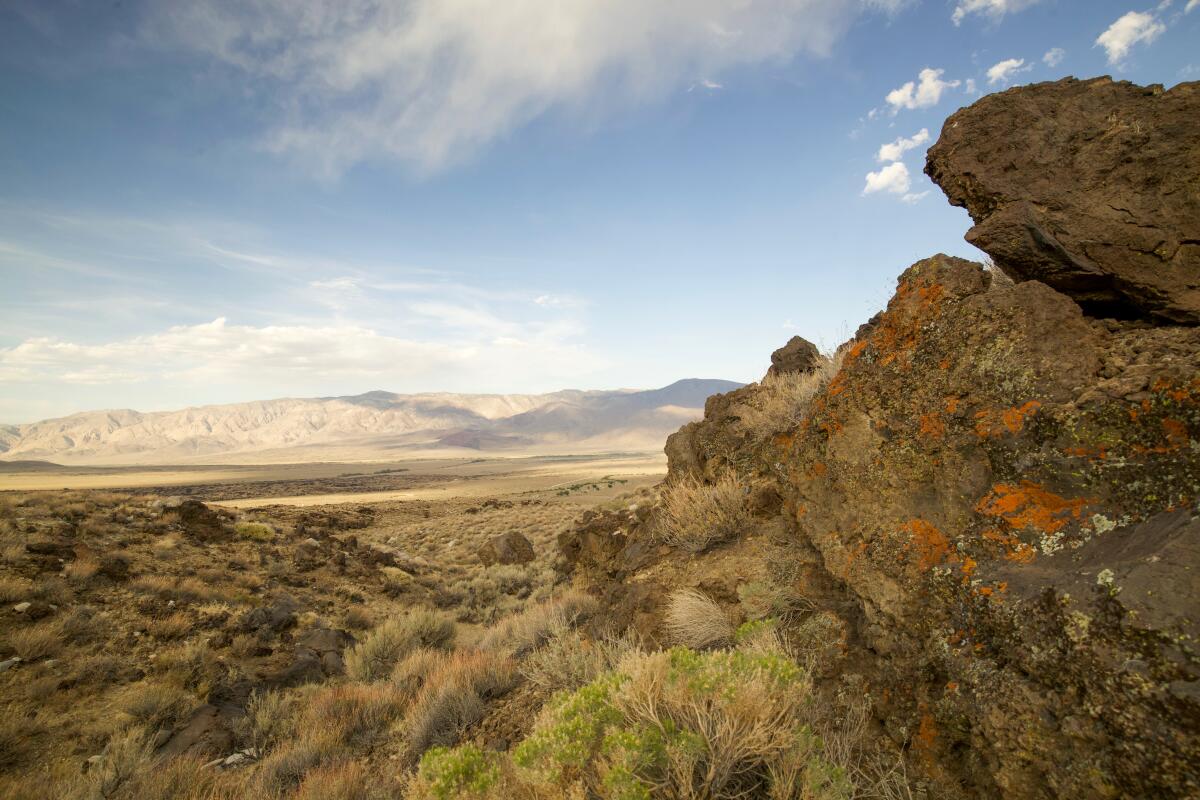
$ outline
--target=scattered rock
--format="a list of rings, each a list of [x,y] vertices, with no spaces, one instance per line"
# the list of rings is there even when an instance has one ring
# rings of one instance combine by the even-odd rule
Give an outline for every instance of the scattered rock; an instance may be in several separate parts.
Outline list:
[[[180,524],[187,535],[201,542],[212,542],[228,540],[232,535],[232,530],[223,516],[198,500],[186,499],[179,504],[176,510],[180,518]]]
[[[3,673],[15,667],[23,661],[19,656],[14,656],[0,662],[0,673]]]
[[[1084,81],[1071,78],[990,94],[947,118],[937,144],[929,149],[925,171],[946,193],[953,205],[965,207],[975,223],[965,238],[991,256],[998,267],[1016,280],[1039,280],[1072,297],[1095,316],[1144,317],[1185,324],[1200,324],[1200,196],[1194,184],[1200,168],[1200,82],[1182,83],[1165,92],[1160,85],[1144,87],[1103,77]]]
[[[532,545],[526,537],[518,532],[512,531],[493,537],[477,550],[477,555],[484,566],[490,566],[497,563],[502,564],[524,564],[534,560],[535,554]]]
[[[26,612],[32,607],[32,602],[28,601],[23,601],[13,606],[13,610],[18,613],[24,614]]]
[[[128,580],[130,572],[130,559],[122,553],[111,553],[102,557],[99,562],[98,573],[116,582],[122,582]]]

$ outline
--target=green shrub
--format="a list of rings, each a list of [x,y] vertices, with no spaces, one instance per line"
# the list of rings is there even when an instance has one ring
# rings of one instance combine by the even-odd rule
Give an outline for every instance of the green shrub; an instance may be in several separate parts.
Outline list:
[[[844,771],[823,756],[821,740],[810,731],[811,682],[807,671],[782,655],[728,651],[701,653],[683,647],[667,651],[626,659],[621,670],[609,672],[576,691],[557,695],[543,710],[531,734],[514,751],[513,761],[534,784],[550,783],[566,789],[579,778],[605,800],[641,800],[656,796],[729,798],[755,796],[833,800],[849,797],[852,787]]]
[[[235,530],[238,536],[256,541],[269,541],[273,539],[275,535],[275,531],[273,527],[265,523],[244,521],[236,523]]]
[[[422,759],[418,773],[420,788],[413,793],[439,800],[451,800],[455,798],[486,795],[500,780],[500,768],[495,754],[483,752],[473,745],[465,745],[453,750],[442,747],[436,747],[428,751]]]

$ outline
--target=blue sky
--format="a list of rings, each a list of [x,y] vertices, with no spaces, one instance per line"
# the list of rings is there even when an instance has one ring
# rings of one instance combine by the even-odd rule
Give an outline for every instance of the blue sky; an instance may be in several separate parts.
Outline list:
[[[369,390],[535,392],[566,388],[654,387],[686,376],[757,380],[773,350],[795,333],[832,348],[885,303],[902,269],[936,251],[978,257],[961,237],[970,223],[920,172],[945,117],[990,90],[1071,75],[1171,84],[1200,78],[1200,0],[1159,3],[1049,0],[512,0],[195,0],[98,3],[9,0],[0,11],[0,420],[11,424],[107,406],[149,410],[273,397],[348,394]]]

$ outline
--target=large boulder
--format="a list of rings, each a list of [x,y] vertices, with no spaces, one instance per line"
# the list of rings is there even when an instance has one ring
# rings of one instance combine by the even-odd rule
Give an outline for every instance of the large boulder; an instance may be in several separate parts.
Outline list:
[[[490,566],[494,564],[523,564],[533,561],[536,556],[532,545],[526,537],[518,532],[513,531],[490,538],[476,553],[484,566]]]
[[[1186,324],[1200,324],[1200,82],[1184,83],[1165,91],[1161,85],[1142,87],[1104,77],[1085,81],[1069,78],[988,95],[949,117],[936,144],[928,152],[925,172],[942,188],[953,205],[965,207],[975,224],[965,238],[990,255],[998,267],[1016,280],[1039,280],[1074,298],[1090,315],[1121,318],[1141,317]]]
[[[768,378],[787,374],[812,372],[820,362],[821,358],[819,350],[815,345],[799,336],[793,336],[785,345],[772,353],[771,358],[771,365],[767,374]]]

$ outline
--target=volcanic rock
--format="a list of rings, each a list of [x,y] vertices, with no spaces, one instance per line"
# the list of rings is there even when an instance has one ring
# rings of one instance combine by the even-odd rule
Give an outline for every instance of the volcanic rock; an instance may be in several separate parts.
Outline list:
[[[534,560],[535,554],[532,545],[526,537],[518,532],[513,531],[493,537],[478,549],[477,554],[483,566],[490,566],[497,563],[502,564],[523,564]]]
[[[1200,82],[1180,84],[1167,91],[1160,84],[1144,87],[1103,77],[1084,81],[1071,78],[990,94],[947,118],[938,142],[928,151],[925,172],[943,189],[953,205],[965,207],[975,223],[965,238],[989,254],[1000,269],[1017,280],[1038,280],[1074,298],[1090,315],[1120,318],[1147,318],[1183,324],[1200,324],[1200,106]]]
[[[819,363],[821,358],[820,352],[814,344],[798,336],[793,336],[783,347],[773,352],[771,356],[771,366],[767,373],[767,377],[775,377],[786,374],[811,372]]]

